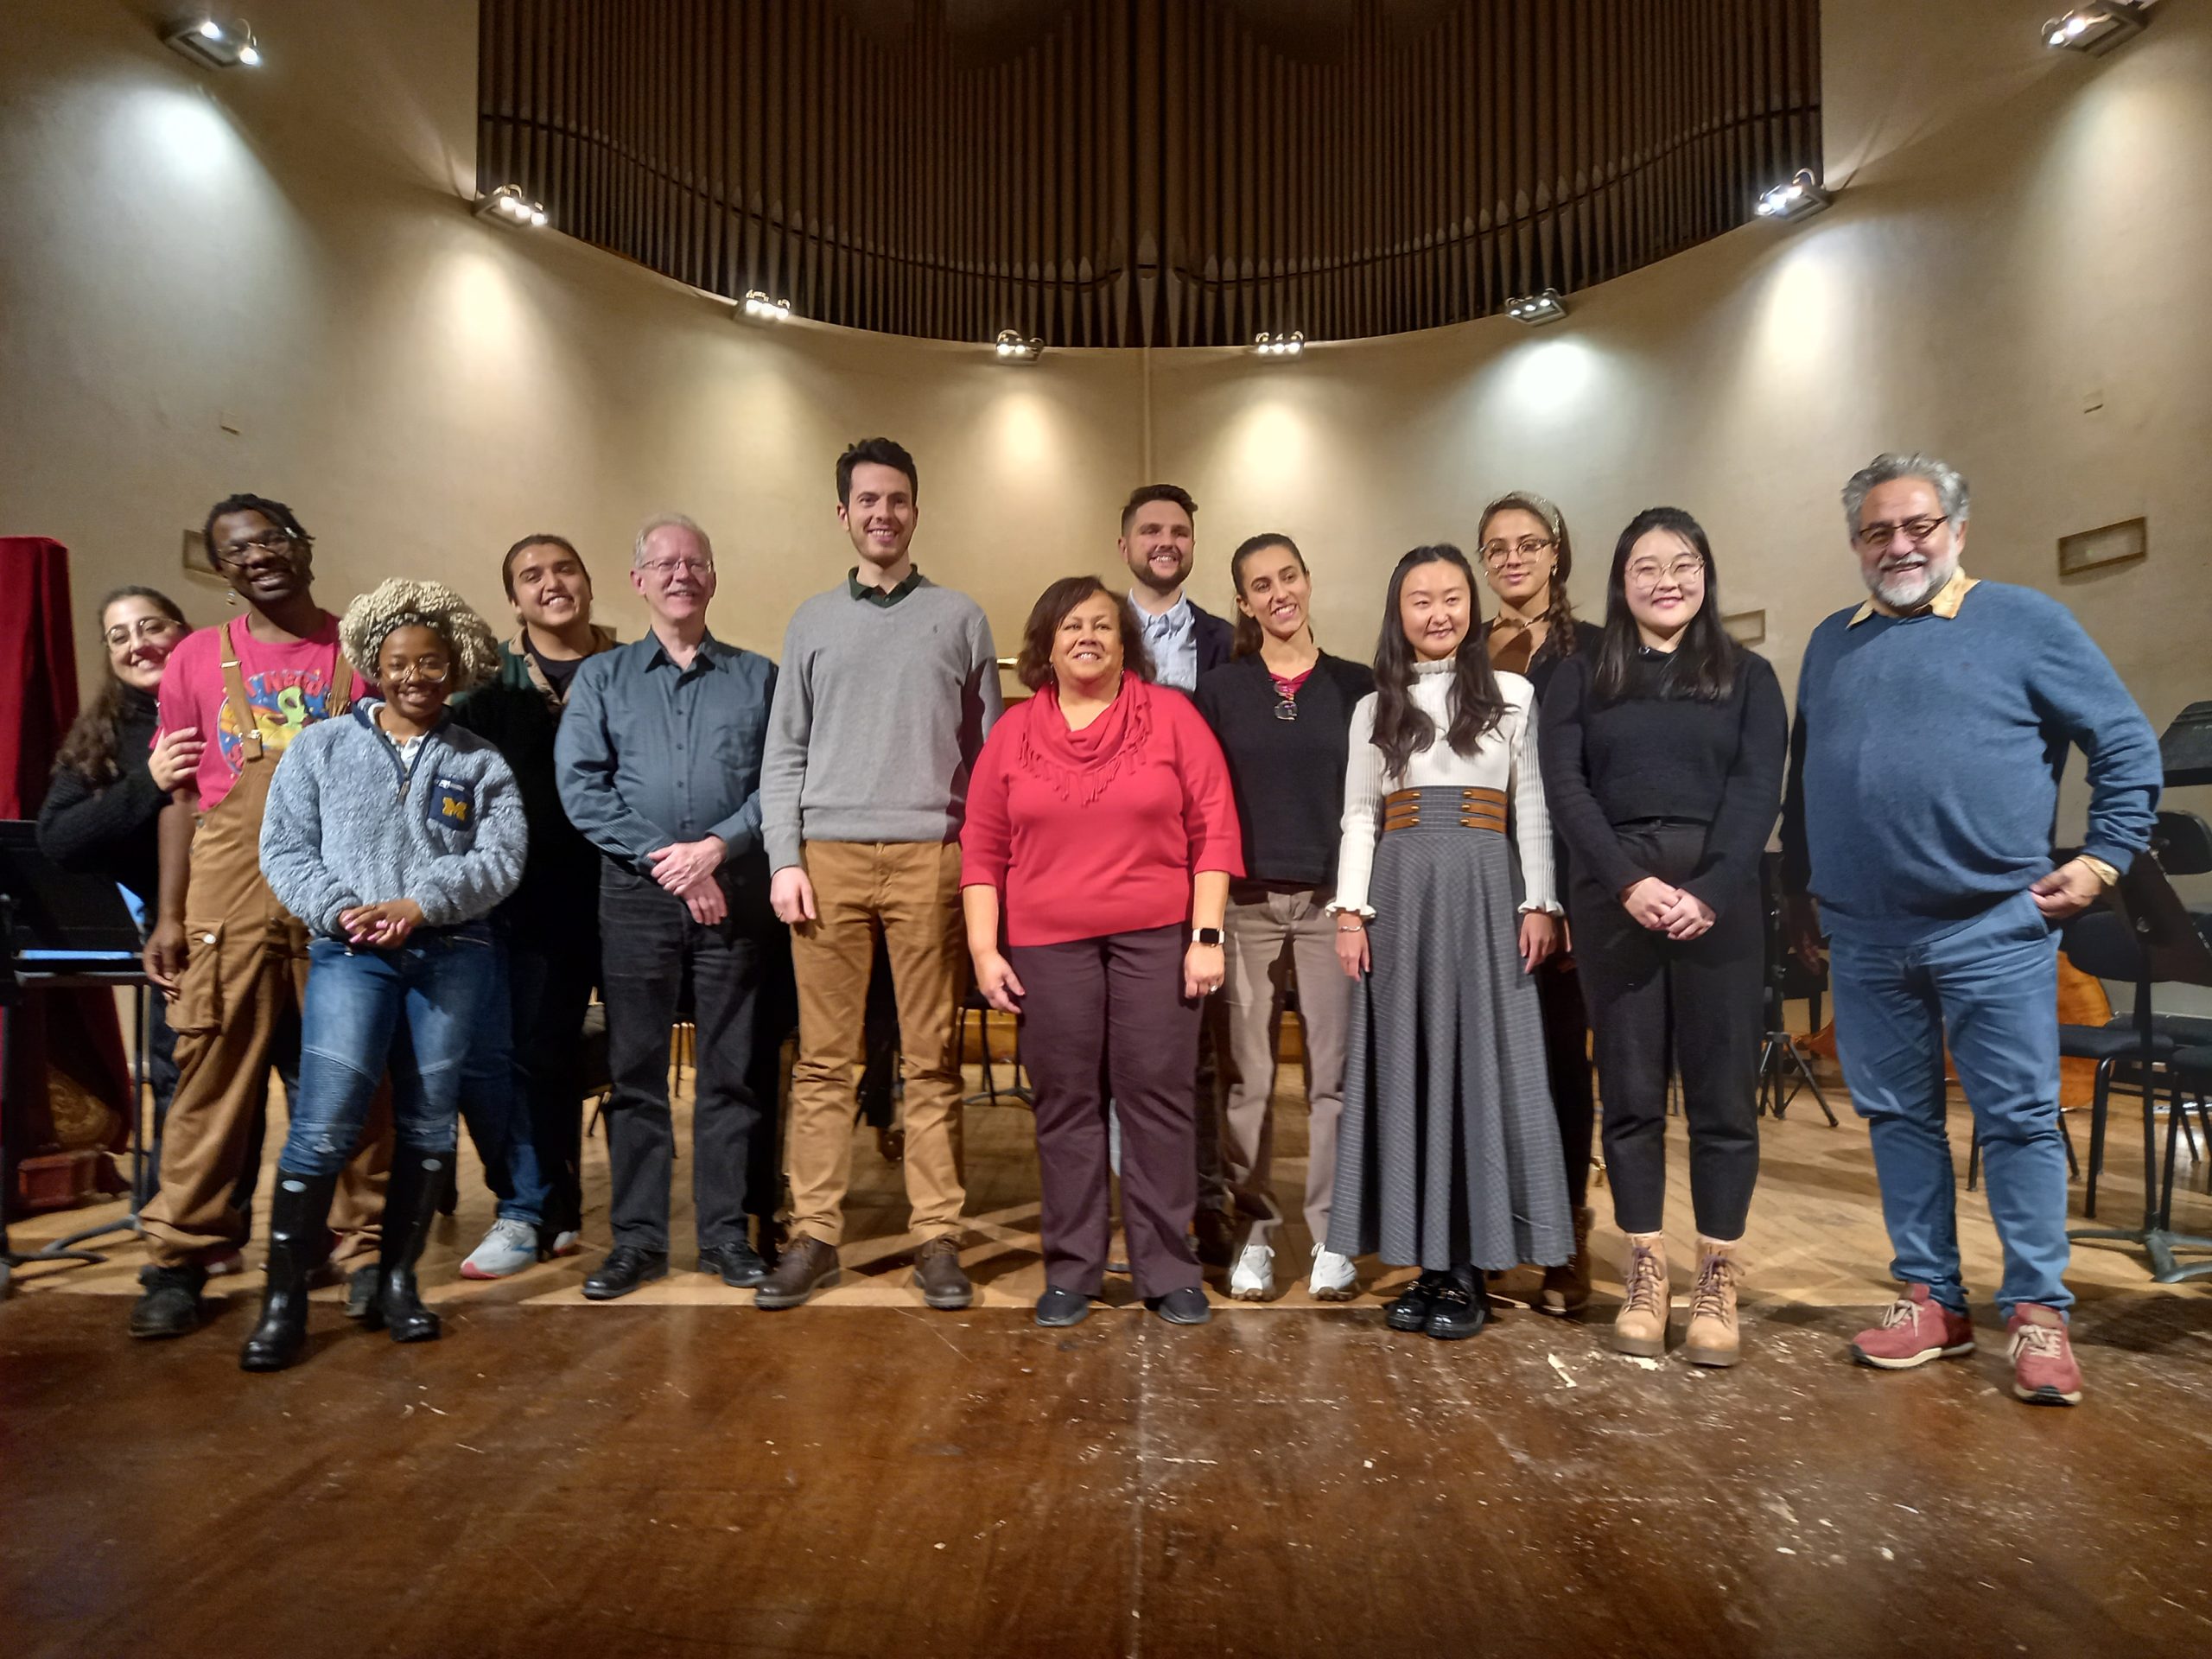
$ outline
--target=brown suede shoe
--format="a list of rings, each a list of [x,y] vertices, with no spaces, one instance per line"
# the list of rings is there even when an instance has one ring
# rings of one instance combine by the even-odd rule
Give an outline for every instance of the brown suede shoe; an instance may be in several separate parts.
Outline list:
[[[775,1268],[755,1292],[755,1306],[766,1310],[781,1310],[803,1305],[816,1290],[836,1285],[841,1276],[838,1255],[835,1247],[809,1236],[796,1235],[788,1242]]]
[[[1589,1241],[1594,1212],[1586,1205],[1576,1210],[1573,1214],[1574,1252],[1568,1264],[1546,1268],[1536,1306],[1537,1312],[1556,1317],[1566,1317],[1582,1311],[1592,1294],[1589,1259]]]
[[[951,1236],[928,1240],[917,1254],[913,1274],[914,1283],[922,1290],[926,1304],[933,1309],[950,1311],[968,1308],[973,1299],[973,1285],[960,1265],[958,1243]]]

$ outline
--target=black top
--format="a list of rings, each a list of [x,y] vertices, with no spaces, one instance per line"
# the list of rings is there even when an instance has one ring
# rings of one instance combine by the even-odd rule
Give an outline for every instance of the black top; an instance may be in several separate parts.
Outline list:
[[[1370,669],[1324,653],[1297,691],[1295,720],[1279,720],[1274,712],[1281,696],[1262,659],[1256,652],[1202,674],[1192,698],[1224,750],[1240,822],[1247,878],[1258,881],[1325,888],[1335,880],[1352,712],[1358,701],[1375,689]]]
[[[1533,656],[1525,671],[1533,686],[1540,707],[1561,664],[1576,658],[1593,661],[1604,639],[1602,627],[1587,621],[1575,620],[1571,628],[1576,648],[1572,658],[1560,650],[1560,635],[1548,633],[1545,642]],[[1485,624],[1485,632],[1495,624]]]
[[[1640,664],[1630,695],[1611,703],[1599,702],[1592,687],[1597,661],[1594,649],[1562,662],[1541,704],[1539,749],[1547,799],[1554,825],[1567,842],[1578,868],[1616,895],[1648,874],[1624,853],[1612,828],[1641,820],[1668,819],[1709,825],[1706,851],[1691,879],[1681,885],[1713,909],[1757,884],[1759,860],[1778,812],[1786,759],[1787,719],[1777,677],[1765,658],[1741,651],[1730,696],[1711,702],[1661,696],[1672,659],[1657,655]]]
[[[36,834],[41,850],[63,868],[82,873],[105,874],[131,891],[151,912],[158,899],[158,817],[170,798],[154,784],[148,764],[158,720],[155,696],[126,686],[117,734],[117,778],[96,784],[69,766],[56,768],[39,814]]]
[[[556,695],[564,698],[577,671],[587,658],[582,657],[563,658],[548,658],[537,651],[533,643],[526,646],[531,657]]]

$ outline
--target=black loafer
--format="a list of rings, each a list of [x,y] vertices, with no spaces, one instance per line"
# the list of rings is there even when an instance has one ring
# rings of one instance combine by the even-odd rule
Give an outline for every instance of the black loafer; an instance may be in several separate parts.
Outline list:
[[[619,1245],[611,1249],[600,1266],[585,1281],[581,1289],[588,1300],[611,1300],[628,1294],[647,1282],[664,1278],[668,1271],[667,1253]]]
[[[1086,1319],[1090,1310],[1090,1298],[1078,1292],[1051,1287],[1041,1295],[1035,1305],[1034,1318],[1037,1325],[1047,1327],[1073,1326]]]
[[[1386,1309],[1385,1321],[1389,1329],[1407,1332],[1418,1332],[1426,1330],[1436,1293],[1448,1280],[1448,1274],[1425,1271],[1403,1288]]]
[[[718,1274],[725,1285],[738,1288],[755,1288],[766,1280],[768,1271],[765,1262],[748,1243],[741,1240],[723,1245],[702,1248],[698,1255],[697,1272]]]
[[[1168,1293],[1150,1301],[1149,1306],[1164,1321],[1179,1325],[1196,1325],[1209,1322],[1211,1317],[1211,1306],[1204,1289],[1199,1287],[1186,1287]]]
[[[1487,1292],[1455,1279],[1440,1285],[1433,1295],[1424,1329],[1429,1337],[1441,1340],[1462,1339],[1474,1336],[1488,1323],[1490,1313]]]

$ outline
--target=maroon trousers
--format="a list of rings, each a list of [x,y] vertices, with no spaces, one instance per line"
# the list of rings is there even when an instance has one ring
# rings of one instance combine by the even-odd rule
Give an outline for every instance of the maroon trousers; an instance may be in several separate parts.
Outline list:
[[[1047,1285],[1093,1296],[1100,1294],[1109,1249],[1109,1098],[1118,1121],[1123,1222],[1133,1274],[1139,1294],[1148,1300],[1203,1283],[1186,1233],[1197,1203],[1195,1081],[1200,1009],[1181,995],[1187,926],[1176,925],[1051,945],[1011,947],[1007,957],[1023,988],[1023,1053],[1033,1093],[1042,1198],[1041,1231]]]

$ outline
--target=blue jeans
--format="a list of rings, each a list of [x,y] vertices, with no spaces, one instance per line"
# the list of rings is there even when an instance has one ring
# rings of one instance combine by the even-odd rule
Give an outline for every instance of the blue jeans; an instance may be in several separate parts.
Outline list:
[[[1857,1112],[1867,1121],[1898,1281],[1927,1284],[1933,1300],[1958,1313],[1967,1308],[1955,1229],[1955,1175],[1946,1126],[1943,1050],[1945,1036],[1982,1144],[1986,1194],[2005,1262],[1998,1302],[2006,1317],[2019,1302],[2066,1309],[2068,1171],[2059,1116],[2056,931],[2024,890],[1937,937],[1908,946],[1872,945],[1839,936],[1831,940],[1831,976],[1839,1054]]]
[[[515,1057],[512,958],[508,940],[494,924],[491,950],[490,986],[485,995],[483,1016],[466,1053],[458,1108],[483,1165],[487,1184],[498,1198],[497,1217],[539,1226],[543,1220],[549,1184],[541,1169],[524,1083]]]
[[[286,1173],[334,1175],[344,1167],[355,1148],[379,1080],[389,1069],[398,1144],[418,1153],[451,1152],[456,1145],[456,1107],[464,1060],[486,1016],[494,976],[489,929],[480,924],[457,929],[421,930],[398,950],[353,949],[340,939],[316,938],[310,948],[310,971],[303,1014],[300,1086],[291,1103],[290,1125],[278,1166]]]

